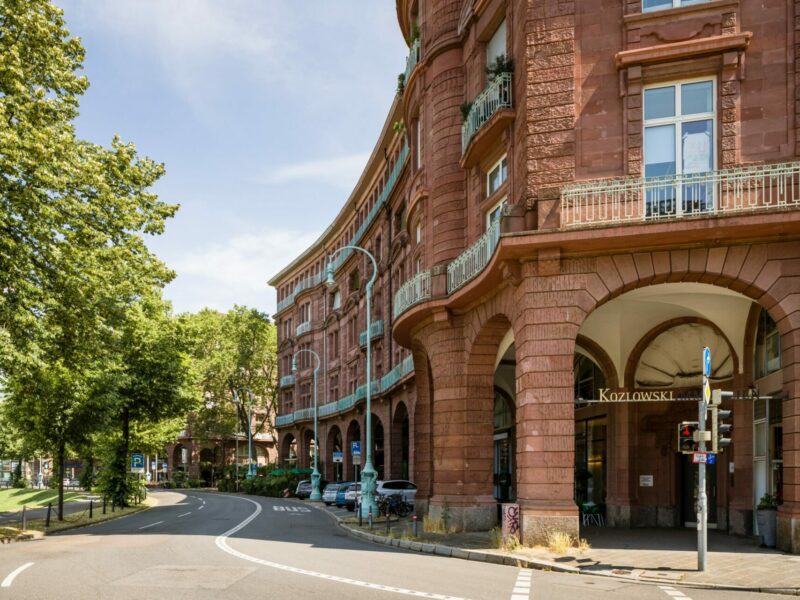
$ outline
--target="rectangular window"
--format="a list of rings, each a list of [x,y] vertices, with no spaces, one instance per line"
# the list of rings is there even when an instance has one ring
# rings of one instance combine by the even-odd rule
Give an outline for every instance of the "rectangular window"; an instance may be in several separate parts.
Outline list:
[[[416,242],[417,244],[421,243],[422,239],[422,226],[421,222],[418,221],[415,228],[415,236]]]
[[[500,202],[495,205],[487,212],[486,217],[486,226],[487,230],[501,217],[503,208],[507,203],[507,198],[503,198]]]
[[[487,44],[486,49],[486,63],[488,67],[494,64],[498,57],[506,55],[506,22],[504,19],[497,28],[492,37]]]
[[[714,208],[713,180],[709,173],[715,169],[715,81],[710,79],[647,87],[644,91],[644,166],[646,203],[645,216],[651,218],[679,216],[710,211]]]
[[[660,10],[701,3],[709,0],[643,0],[642,7],[643,12]]]
[[[508,177],[507,156],[503,154],[503,157],[496,163],[492,167],[487,174],[487,197],[491,196],[496,191],[506,182]]]
[[[422,121],[420,116],[416,122],[416,166],[418,169],[422,167]]]

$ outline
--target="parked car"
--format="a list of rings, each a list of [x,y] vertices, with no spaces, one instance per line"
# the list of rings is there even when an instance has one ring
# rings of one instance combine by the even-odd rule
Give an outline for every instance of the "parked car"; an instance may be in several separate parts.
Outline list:
[[[295,497],[302,499],[306,499],[310,497],[311,491],[311,480],[300,480],[296,488]]]
[[[345,494],[345,508],[349,511],[354,511],[356,506],[357,498],[360,498],[360,491],[361,483],[354,483],[350,484]]]
[[[345,506],[345,495],[349,487],[349,486],[355,482],[340,482],[339,485],[334,502],[336,506],[340,508]]]
[[[401,494],[406,501],[413,506],[414,505],[417,488],[415,484],[407,480],[390,480],[382,481],[378,480],[376,487],[376,496],[387,496],[395,494]]]
[[[323,502],[329,506],[334,504],[340,484],[336,483],[331,483],[326,486],[323,491],[322,498]]]

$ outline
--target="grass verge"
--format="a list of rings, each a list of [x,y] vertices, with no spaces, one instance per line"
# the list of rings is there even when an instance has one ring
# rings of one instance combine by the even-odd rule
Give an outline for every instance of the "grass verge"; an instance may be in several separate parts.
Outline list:
[[[0,490],[0,512],[7,512],[19,510],[24,506],[31,508],[46,507],[49,502],[57,502],[58,494],[58,490],[44,489],[24,489],[11,488]],[[64,496],[65,502],[73,501],[85,498],[85,492],[65,491]]]
[[[67,515],[66,514],[63,521],[58,521],[54,513],[51,517],[50,526],[45,528],[45,519],[36,519],[28,522],[26,531],[38,531],[49,534],[103,522],[136,513],[150,508],[158,503],[151,498],[148,498],[141,504],[120,509],[118,507],[113,513],[108,505],[106,514],[102,514],[102,505],[94,508],[92,518],[89,518],[88,509],[84,511]]]

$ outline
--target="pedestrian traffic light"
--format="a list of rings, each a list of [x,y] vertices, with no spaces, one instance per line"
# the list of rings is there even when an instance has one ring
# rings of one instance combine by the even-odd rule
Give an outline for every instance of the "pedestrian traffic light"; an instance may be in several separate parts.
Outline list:
[[[687,454],[693,453],[696,449],[696,446],[694,438],[694,433],[698,428],[698,422],[681,422],[679,425],[679,448],[680,452]]]
[[[722,409],[715,405],[711,405],[711,422],[712,434],[711,439],[712,447],[712,451],[716,453],[721,452],[730,445],[732,440],[726,436],[730,434],[733,428],[732,424],[723,422],[724,419],[728,419],[732,417],[732,410],[728,410]]]

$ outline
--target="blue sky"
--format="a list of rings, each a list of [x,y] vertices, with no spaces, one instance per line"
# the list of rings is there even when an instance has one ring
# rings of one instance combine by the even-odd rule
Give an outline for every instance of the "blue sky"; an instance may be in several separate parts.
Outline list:
[[[84,71],[92,84],[82,101],[77,127],[79,136],[107,146],[115,133],[135,143],[139,152],[166,164],[167,175],[155,187],[163,200],[182,204],[177,217],[170,222],[164,235],[151,241],[150,247],[179,274],[165,292],[177,311],[195,311],[207,305],[224,311],[237,302],[274,313],[275,294],[265,281],[308,246],[331,221],[350,193],[374,145],[392,101],[398,73],[403,70],[407,49],[397,25],[394,0],[53,0],[64,9],[68,29],[82,40],[87,52]]]

